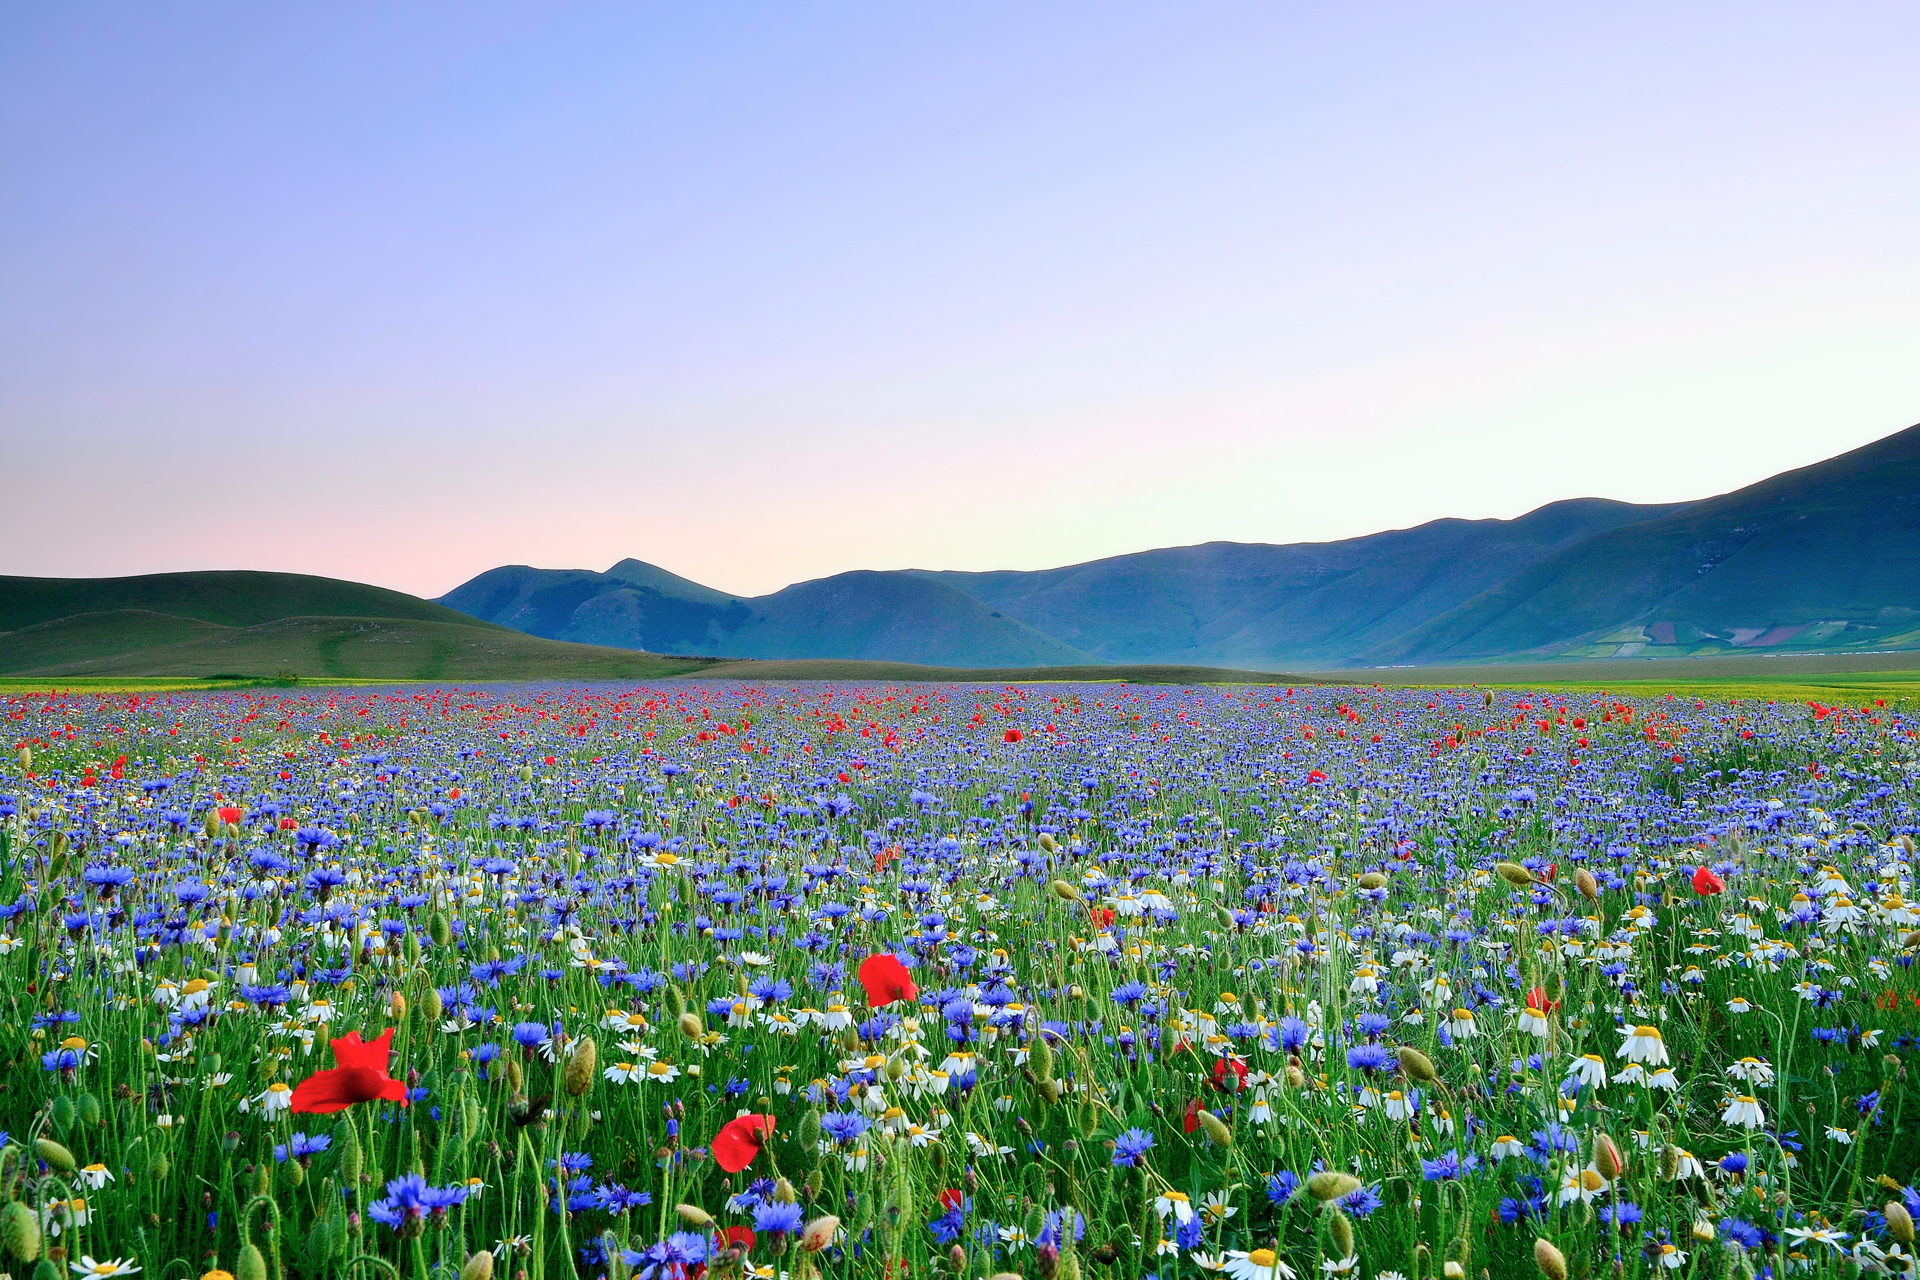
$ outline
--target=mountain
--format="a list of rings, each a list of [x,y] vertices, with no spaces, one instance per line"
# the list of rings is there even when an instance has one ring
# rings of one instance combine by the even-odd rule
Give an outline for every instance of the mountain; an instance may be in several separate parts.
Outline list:
[[[1006,668],[1084,663],[1098,659],[1007,617],[963,591],[922,574],[856,571],[794,585],[760,598],[728,596],[635,560],[624,560],[605,573],[509,566],[487,571],[440,599],[442,604],[481,619],[548,638],[684,654],[752,658],[864,659],[943,666]]]
[[[1469,600],[1512,575],[1590,536],[1674,510],[1594,499],[1556,502],[1513,520],[1438,520],[1415,527],[1335,542],[1282,545],[1219,543],[1138,553],[1036,573],[946,573],[934,575],[1035,628],[1110,661],[1190,662],[1237,665],[1288,662],[1336,663]]]
[[[1756,649],[1864,648],[1920,645],[1920,425],[1848,453],[1664,515],[1590,537],[1514,575],[1472,599],[1374,648],[1368,656],[1388,662],[1428,662],[1543,653],[1577,656],[1629,656],[1662,647],[1704,653]]]
[[[1460,663],[1521,656],[1533,659],[1680,656],[1746,651],[1820,652],[1920,646],[1920,426],[1837,458],[1697,503],[1643,506],[1589,497],[1556,502],[1511,520],[1446,520],[1334,542],[1279,545],[1223,543],[1153,550],[1043,571],[846,572],[758,597],[729,596],[634,559],[603,572],[513,567],[491,570],[443,597],[440,603],[476,617],[549,638],[691,654],[768,659],[858,659],[975,667],[1101,663],[1186,664],[1260,669]]]

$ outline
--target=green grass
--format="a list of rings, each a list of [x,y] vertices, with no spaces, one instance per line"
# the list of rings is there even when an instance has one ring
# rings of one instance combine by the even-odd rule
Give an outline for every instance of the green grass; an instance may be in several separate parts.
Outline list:
[[[294,677],[307,681],[653,679],[695,671],[713,664],[712,659],[682,658],[545,640],[501,628],[409,619],[317,617],[285,618],[250,627],[197,629],[178,641],[181,620],[149,615],[137,625],[126,626],[116,638],[76,619],[74,629],[88,641],[74,653],[48,652],[42,638],[28,631],[0,637],[0,669],[23,681],[68,685],[75,679],[127,678]]]

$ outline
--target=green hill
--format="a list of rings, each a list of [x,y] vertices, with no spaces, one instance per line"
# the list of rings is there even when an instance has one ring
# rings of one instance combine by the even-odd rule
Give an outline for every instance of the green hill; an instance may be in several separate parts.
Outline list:
[[[406,618],[469,625],[474,621],[448,608],[404,593],[354,582],[297,574],[248,571],[204,571],[107,578],[66,579],[0,576],[0,631],[10,631],[57,619],[127,610],[142,610],[241,628],[285,617],[310,616]]]
[[[210,676],[395,679],[654,678],[697,669],[711,660],[667,658],[644,652],[556,642],[524,634],[400,592],[327,578],[256,572],[207,572],[106,579],[0,579],[0,675],[33,677]]]
[[[1590,537],[1369,652],[1368,660],[1389,663],[1476,660],[1522,654],[1645,657],[1659,653],[1872,649],[1920,645],[1920,426],[1846,454],[1662,516]]]
[[[545,679],[651,679],[694,671],[711,664],[712,659],[680,658],[550,641],[499,628],[410,619],[301,617],[278,619],[248,627],[226,627],[164,615],[120,613],[63,620],[0,636],[0,671],[12,676],[61,677],[152,676],[296,676],[303,679],[480,680]]]

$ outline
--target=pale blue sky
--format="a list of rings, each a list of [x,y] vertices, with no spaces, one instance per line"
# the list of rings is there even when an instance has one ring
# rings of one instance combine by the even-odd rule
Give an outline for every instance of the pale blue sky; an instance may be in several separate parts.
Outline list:
[[[0,494],[0,572],[83,575],[221,566],[319,571],[434,595],[499,562],[602,567],[630,554],[737,592],[859,567],[1041,567],[1164,544],[1338,538],[1446,515],[1506,516],[1583,493],[1653,502],[1724,491],[1920,421],[1920,8],[1907,4],[1305,5],[758,5],[19,5],[0,10],[0,426],[9,482]]]

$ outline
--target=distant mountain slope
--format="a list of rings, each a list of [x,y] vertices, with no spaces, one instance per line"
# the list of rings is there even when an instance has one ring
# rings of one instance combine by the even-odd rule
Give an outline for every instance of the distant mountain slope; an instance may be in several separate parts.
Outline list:
[[[1586,639],[1643,652],[1665,646],[1691,649],[1904,643],[1920,642],[1920,425],[1846,454],[1653,519],[1596,535],[1542,561],[1444,614],[1376,646],[1369,657],[1388,662],[1434,662],[1565,650]]]
[[[1002,615],[954,588],[913,574],[858,571],[794,585],[762,598],[739,598],[717,592],[635,560],[625,560],[605,573],[510,566],[488,571],[442,597],[441,603],[479,618],[551,639],[688,654],[751,658],[866,659],[934,665],[1027,666],[1089,661],[1089,656]]]
[[[141,610],[229,626],[247,626],[289,616],[389,617],[472,625],[474,620],[458,612],[404,593],[353,582],[299,574],[244,571],[208,571],[107,578],[73,579],[0,576],[0,631],[10,631],[62,618],[127,610]]]
[[[1111,661],[1199,662],[1240,665],[1343,660],[1447,611],[1512,575],[1589,536],[1676,510],[1589,498],[1557,502],[1512,520],[1437,520],[1415,527],[1329,543],[1278,545],[1221,543],[1143,552],[1041,572],[941,573],[932,575],[1042,631]]]
[[[760,659],[850,659],[988,667],[1106,662],[1204,665],[1253,669],[1471,662],[1506,656],[1616,658],[1920,646],[1920,427],[1834,459],[1704,502],[1656,506],[1587,498],[1556,502],[1511,520],[1443,520],[1336,542],[1282,545],[1223,543],[1153,550],[1044,571],[843,573],[753,599],[726,595],[632,559],[601,573],[514,566],[488,571],[441,601],[471,615],[548,638],[685,653]]]

